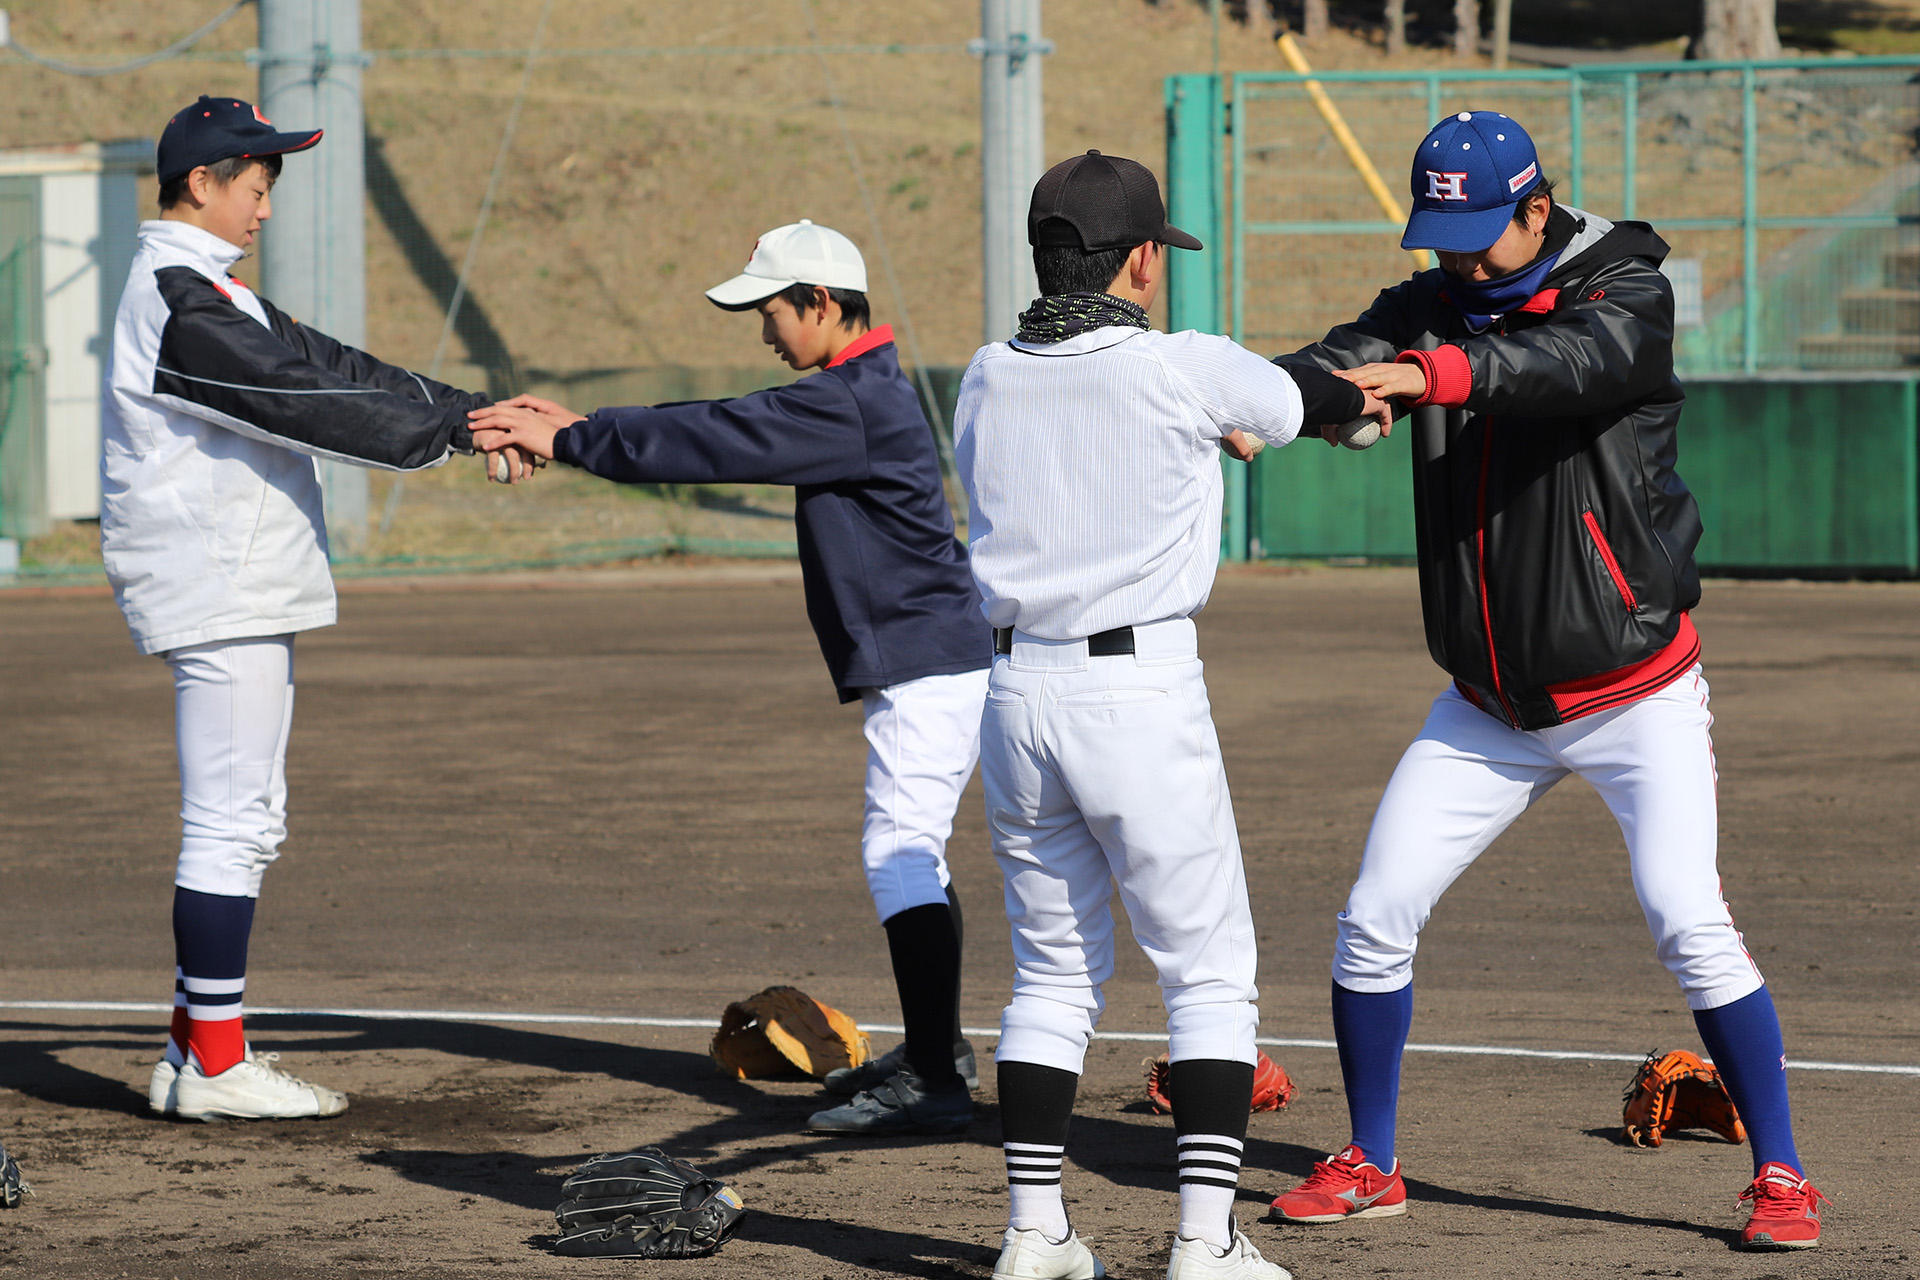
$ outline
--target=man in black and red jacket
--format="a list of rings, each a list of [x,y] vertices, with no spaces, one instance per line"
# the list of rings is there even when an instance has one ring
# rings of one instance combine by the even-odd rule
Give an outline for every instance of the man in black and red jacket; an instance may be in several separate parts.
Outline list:
[[[1668,248],[1652,229],[1557,205],[1525,129],[1499,112],[1462,112],[1437,124],[1416,151],[1405,248],[1437,250],[1441,265],[1382,292],[1363,316],[1277,363],[1339,371],[1362,388],[1410,407],[1419,576],[1429,651],[1453,679],[1394,773],[1375,818],[1356,883],[1338,923],[1332,1007],[1353,1128],[1351,1143],[1273,1205],[1279,1218],[1303,1223],[1404,1213],[1406,1192],[1393,1149],[1400,1062],[1412,1016],[1412,963],[1419,933],[1442,893],[1530,804],[1571,772],[1598,789],[1625,833],[1635,887],[1661,959],[1681,984],[1701,1035],[1753,1139],[1754,1178],[1743,1198],[1755,1205],[1742,1239],[1747,1248],[1803,1248],[1818,1244],[1820,1196],[1802,1174],[1793,1136],[1780,1028],[1770,997],[1720,894],[1715,777],[1699,639],[1688,615],[1701,596],[1693,552],[1702,531],[1696,503],[1674,469],[1683,392],[1672,371],[1673,296],[1659,268]]]

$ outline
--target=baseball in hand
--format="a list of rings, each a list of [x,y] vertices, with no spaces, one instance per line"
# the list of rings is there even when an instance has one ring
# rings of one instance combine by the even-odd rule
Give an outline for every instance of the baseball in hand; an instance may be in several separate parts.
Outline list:
[[[491,478],[495,481],[503,484],[510,483],[510,467],[507,453],[503,450],[492,454]]]
[[[1363,417],[1344,424],[1336,428],[1336,435],[1339,443],[1346,448],[1357,450],[1369,448],[1381,438],[1381,431],[1378,422],[1370,417]]]

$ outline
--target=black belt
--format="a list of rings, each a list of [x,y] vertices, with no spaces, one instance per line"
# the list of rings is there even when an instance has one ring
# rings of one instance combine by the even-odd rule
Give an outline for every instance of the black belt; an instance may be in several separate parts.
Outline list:
[[[1124,626],[1089,636],[1086,640],[1089,656],[1097,657],[1131,655],[1136,652],[1132,626]],[[1013,628],[995,628],[993,632],[994,652],[998,655],[1010,655],[1012,650]]]

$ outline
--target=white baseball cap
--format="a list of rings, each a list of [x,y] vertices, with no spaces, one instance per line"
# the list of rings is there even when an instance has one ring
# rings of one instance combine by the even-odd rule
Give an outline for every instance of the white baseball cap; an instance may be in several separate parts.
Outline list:
[[[705,292],[710,301],[727,310],[746,310],[798,283],[866,293],[867,275],[863,257],[853,242],[840,232],[804,219],[766,232],[758,240],[743,273]]]

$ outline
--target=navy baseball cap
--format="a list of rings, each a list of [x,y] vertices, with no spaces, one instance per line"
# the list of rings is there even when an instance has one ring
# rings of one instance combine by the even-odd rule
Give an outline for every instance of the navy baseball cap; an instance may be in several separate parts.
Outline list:
[[[1516,205],[1539,185],[1542,175],[1533,141],[1518,123],[1502,113],[1463,111],[1436,124],[1419,145],[1411,170],[1412,209],[1401,244],[1403,248],[1475,253],[1485,250],[1501,237]]]
[[[256,158],[302,151],[317,144],[324,134],[322,130],[278,131],[257,107],[240,99],[202,95],[197,102],[175,113],[163,131],[157,147],[156,172],[162,184],[185,175],[197,167],[232,158]]]

